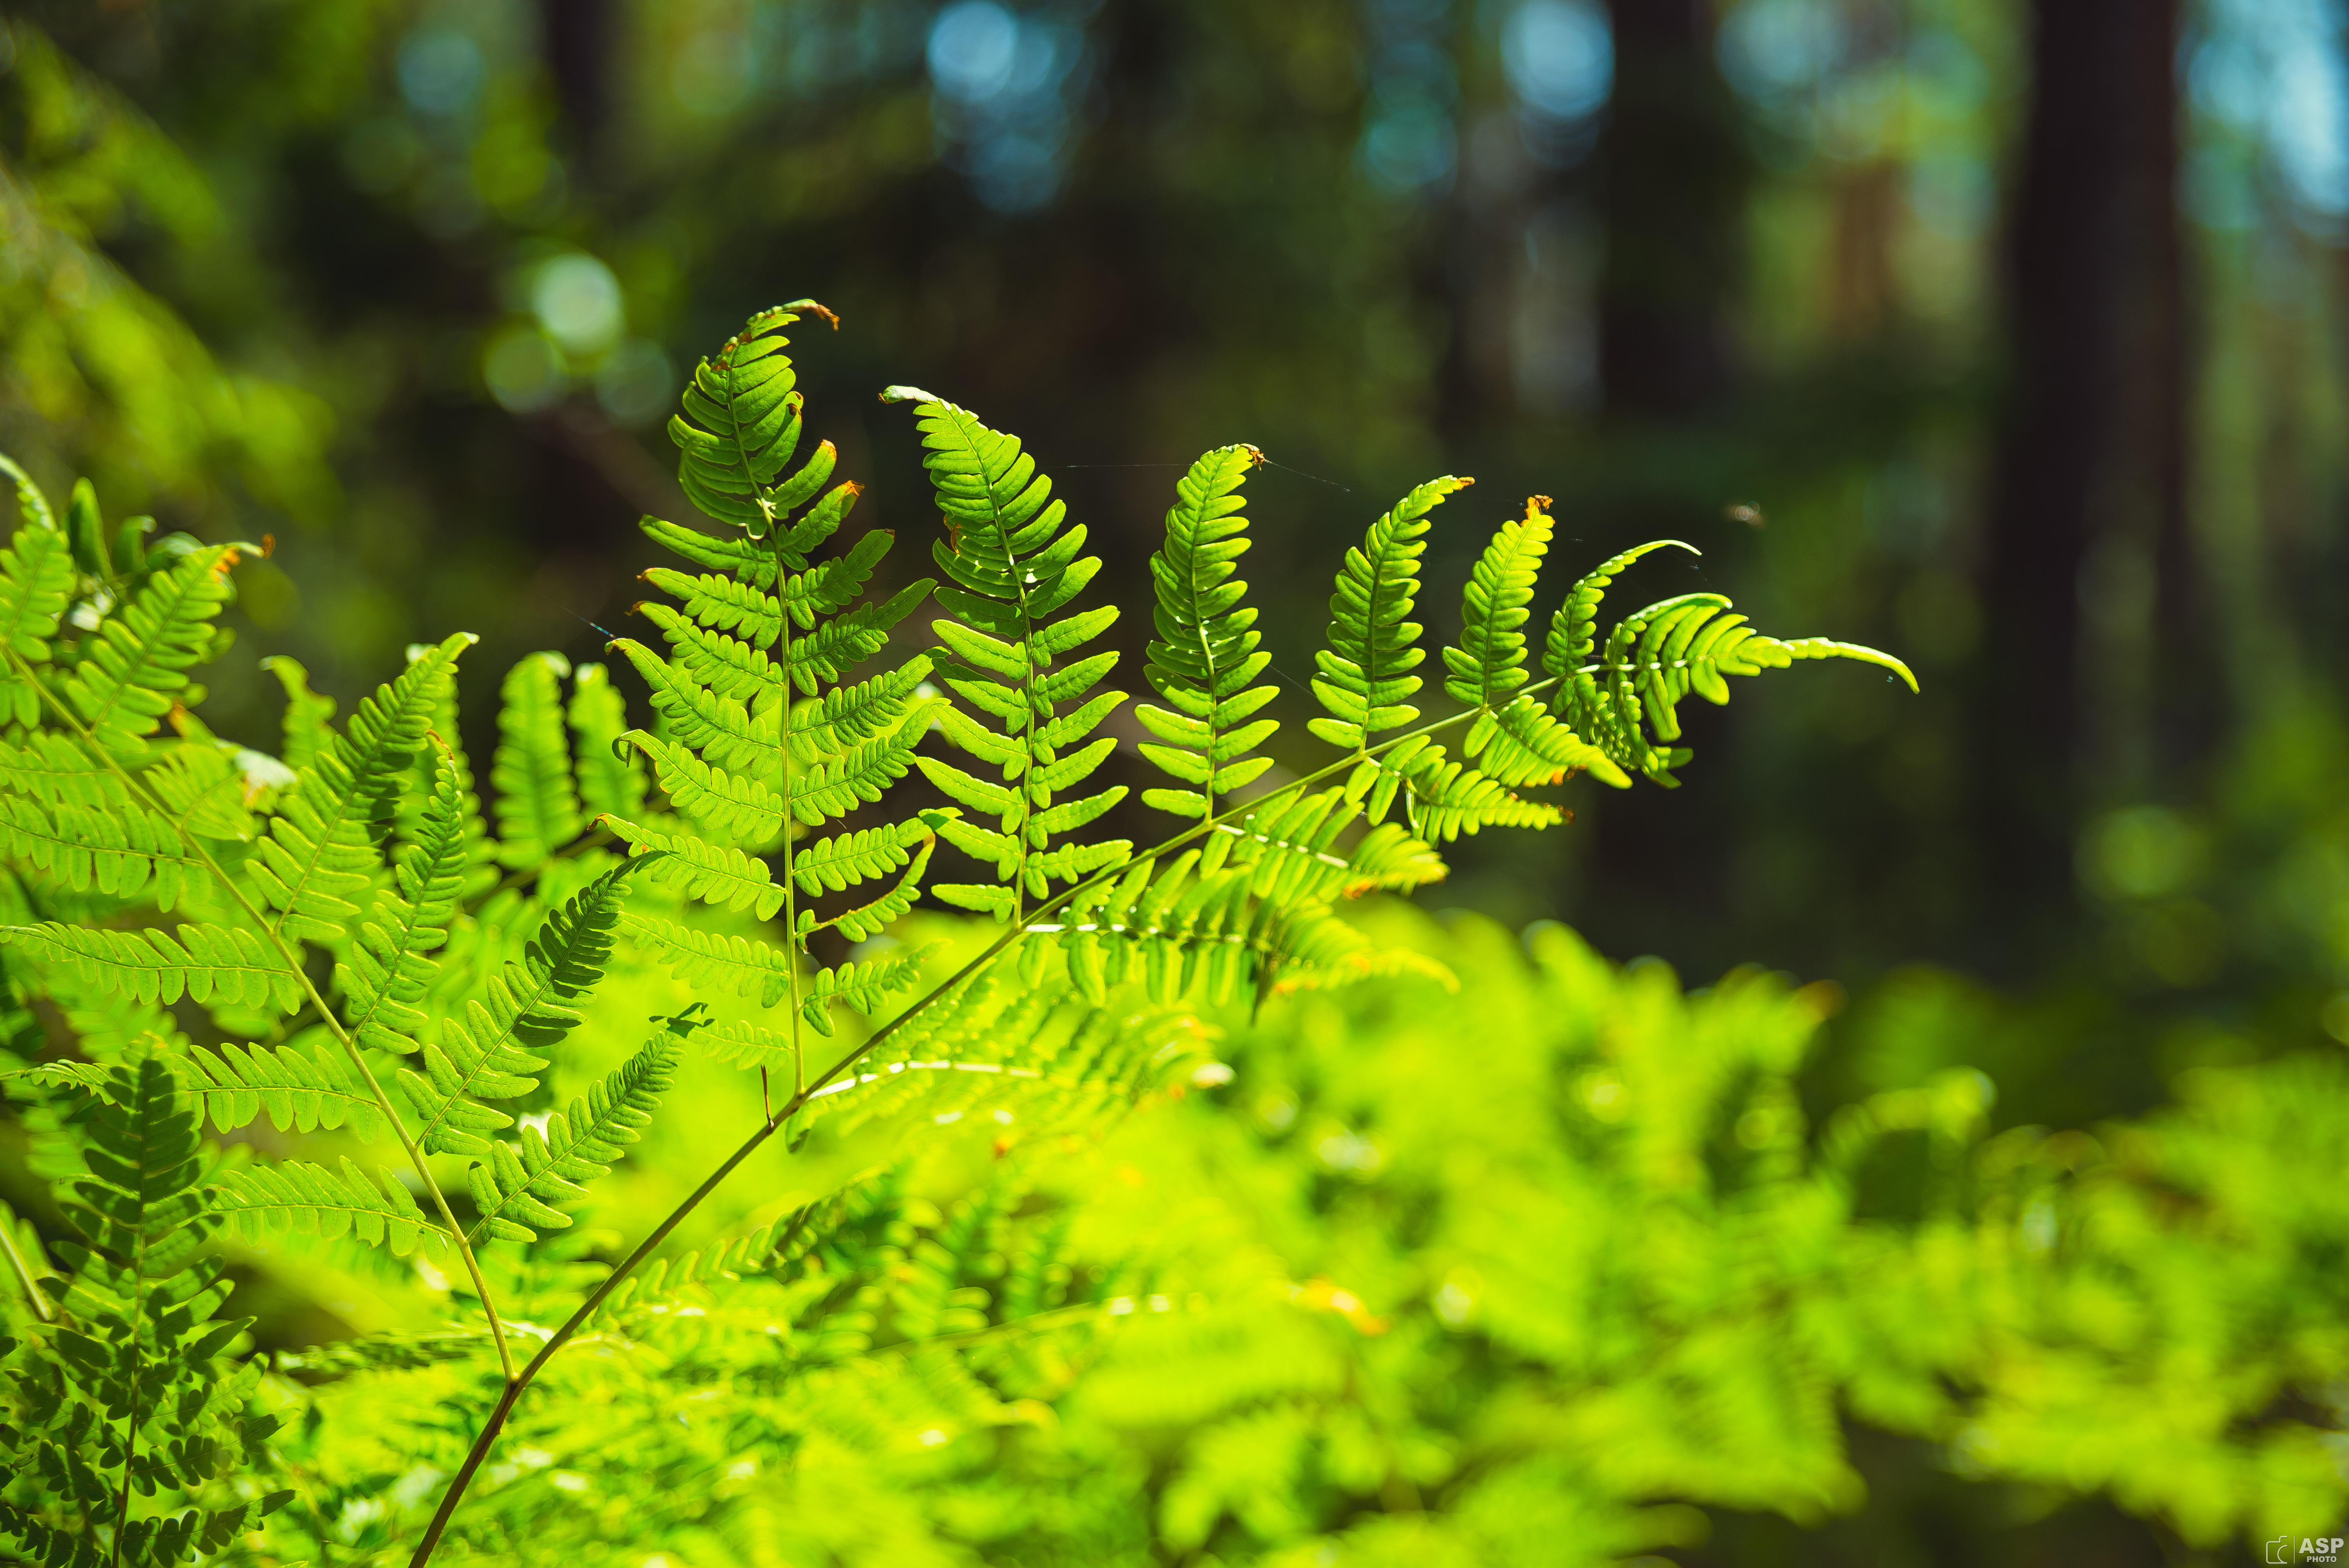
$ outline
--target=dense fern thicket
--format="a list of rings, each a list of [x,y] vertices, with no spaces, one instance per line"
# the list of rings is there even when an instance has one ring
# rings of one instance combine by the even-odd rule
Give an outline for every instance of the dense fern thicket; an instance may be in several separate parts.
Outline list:
[[[1692,999],[1652,970],[1619,975],[1553,930],[1517,960],[1481,929],[1440,941],[1354,900],[1426,886],[1461,836],[1558,824],[1567,779],[1673,782],[1682,700],[1805,659],[1901,665],[1852,645],[1761,635],[1715,594],[1677,595],[1605,623],[1605,596],[1646,551],[1607,561],[1537,614],[1554,526],[1545,497],[1510,506],[1452,610],[1431,611],[1421,562],[1469,480],[1432,480],[1376,518],[1337,570],[1312,694],[1320,760],[1278,773],[1265,746],[1281,722],[1240,569],[1255,448],[1216,448],[1184,475],[1153,561],[1143,743],[1118,758],[1117,598],[1031,454],[961,407],[905,387],[943,519],[926,580],[872,592],[891,533],[858,528],[829,442],[808,449],[787,332],[823,308],[806,300],[760,315],[698,368],[671,428],[703,527],[647,518],[652,598],[602,665],[533,655],[507,672],[487,770],[461,748],[450,677],[471,640],[430,644],[347,716],[280,658],[285,722],[272,753],[210,733],[196,676],[228,649],[217,618],[253,549],[107,524],[87,485],[60,513],[13,467],[21,522],[0,562],[0,892],[11,1097],[36,1190],[0,1222],[8,1261],[0,1536],[41,1563],[242,1561],[1112,1562],[1327,1547],[1359,1561],[1593,1562],[1692,1537],[1692,1502],[1816,1518],[1857,1501],[1838,1412],[1940,1440],[1974,1470],[2096,1491],[2209,1541],[2338,1501],[2323,1437],[2277,1403],[2320,1398],[2342,1357],[2321,1310],[2330,1212],[2264,1252],[2229,1219],[2245,1170],[2288,1185],[2311,1146],[2296,1134],[2230,1168],[2212,1150],[2261,1136],[2215,1078],[2201,1117],[2126,1135],[2109,1160],[2084,1139],[1978,1138],[1986,1087],[1972,1074],[1847,1109],[1809,1135],[1793,1086],[1821,997],[1748,975]],[[1888,1221],[1864,1205],[1875,1151],[1924,1137],[1931,1172],[1914,1213]],[[1163,824],[1154,845],[1103,833],[1128,779]],[[2180,1316],[2181,1284],[2213,1270],[2242,1282],[2224,1309]],[[2088,1436],[2090,1410],[2131,1410],[2128,1443]],[[917,771],[947,804],[904,808],[895,788]]]

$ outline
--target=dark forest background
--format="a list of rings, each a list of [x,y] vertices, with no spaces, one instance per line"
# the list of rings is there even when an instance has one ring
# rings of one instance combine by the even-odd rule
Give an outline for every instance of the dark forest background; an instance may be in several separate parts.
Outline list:
[[[1443,470],[1476,475],[1469,508],[1495,521],[1536,490],[1557,498],[1565,576],[1644,536],[1688,540],[1702,562],[1642,566],[1650,595],[1715,586],[1772,631],[1874,643],[1917,667],[1921,697],[1857,667],[1771,682],[1696,723],[1685,789],[1580,792],[1571,830],[1464,854],[1445,900],[1514,920],[1565,919],[1612,955],[1658,954],[1695,980],[1747,961],[1838,981],[1852,997],[1816,1076],[1822,1098],[1899,1085],[1961,1060],[1998,1078],[2001,1120],[2085,1124],[2155,1104],[2177,1072],[2349,1032],[2349,813],[2344,810],[2344,244],[2349,242],[2349,73],[2333,0],[955,0],[80,1],[13,5],[0,72],[0,442],[54,488],[89,472],[111,503],[212,538],[274,536],[239,613],[247,647],[294,655],[347,704],[397,665],[403,645],[460,626],[484,635],[476,680],[533,647],[592,657],[635,596],[637,516],[682,512],[662,423],[683,373],[756,307],[811,294],[844,325],[799,340],[812,415],[882,522],[919,539],[933,522],[908,420],[874,393],[915,382],[1019,433],[1131,582],[1188,458],[1232,438],[1263,447],[1253,570],[1278,670],[1303,680],[1341,546],[1407,485]],[[275,734],[276,685],[241,655],[215,699],[261,745]],[[1438,534],[1438,579],[1457,580],[1479,528]],[[1929,1006],[1947,1028],[1884,1027]]]

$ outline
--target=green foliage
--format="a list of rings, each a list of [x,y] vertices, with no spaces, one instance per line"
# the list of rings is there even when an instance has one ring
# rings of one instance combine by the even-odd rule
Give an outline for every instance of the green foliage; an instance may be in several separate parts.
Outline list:
[[[0,851],[17,890],[0,937],[22,1066],[0,1077],[39,1133],[43,1175],[146,1195],[175,1281],[228,1236],[270,1272],[324,1269],[438,1297],[383,1315],[379,1332],[300,1359],[320,1389],[214,1365],[237,1330],[203,1331],[220,1286],[154,1284],[171,1363],[108,1352],[184,1427],[222,1389],[309,1412],[297,1437],[245,1420],[234,1504],[215,1498],[220,1448],[171,1448],[191,1513],[92,1513],[109,1466],[163,1484],[157,1451],[78,1421],[25,1499],[73,1504],[72,1529],[138,1553],[388,1551],[399,1542],[483,1557],[669,1549],[668,1532],[772,1535],[771,1514],[734,1510],[694,1479],[745,1445],[810,1496],[849,1477],[877,1502],[872,1534],[809,1536],[824,1550],[903,1560],[933,1536],[923,1468],[889,1456],[1034,1432],[1129,1318],[1173,1312],[1139,1243],[1081,1241],[1087,1189],[1033,1185],[1050,1151],[1080,1161],[1137,1108],[1216,1078],[1215,1011],[1390,975],[1453,984],[1444,964],[1340,915],[1350,900],[1441,879],[1436,844],[1487,827],[1554,823],[1561,807],[1514,792],[1615,767],[1621,739],[1590,717],[1639,709],[1666,739],[1678,695],[1840,645],[1774,643],[1668,601],[1609,634],[1605,710],[1575,707],[1573,679],[1529,685],[1523,636],[1550,526],[1538,500],[1500,531],[1472,574],[1445,692],[1464,708],[1413,728],[1421,627],[1411,622],[1433,508],[1467,480],[1424,485],[1377,522],[1340,573],[1311,731],[1339,752],[1318,765],[1273,743],[1268,661],[1237,570],[1253,447],[1210,450],[1182,479],[1157,555],[1143,759],[1187,789],[1145,793],[1181,830],[1146,850],[1101,826],[1127,793],[1112,734],[1114,604],[1079,606],[1102,565],[1019,440],[908,387],[947,528],[930,552],[945,580],[887,584],[890,531],[841,536],[859,494],[825,443],[805,459],[788,331],[812,302],[759,315],[698,370],[675,423],[682,488],[717,532],[647,519],[646,536],[698,570],[647,570],[658,643],[612,642],[651,700],[641,726],[605,667],[533,654],[505,674],[484,814],[454,707],[462,633],[424,648],[341,723],[297,664],[271,662],[287,700],[281,760],[213,738],[194,712],[242,549],[106,531],[88,486],[59,518],[19,475],[21,526],[0,564],[10,696],[0,708]],[[1185,1551],[1213,1535],[1226,1489],[1320,1429],[1294,1412],[1257,1414],[1199,1449],[1223,1456],[1168,1491],[1163,1538]],[[658,1249],[773,1138],[802,1184],[678,1260]],[[129,1116],[171,1159],[160,1185],[122,1173]],[[503,1434],[578,1484],[480,1467]],[[13,1499],[0,1522],[43,1554],[65,1523]],[[934,652],[878,657],[935,590]],[[985,866],[993,880],[926,887],[940,844]],[[280,1519],[252,1481],[276,1456],[299,1481]],[[905,810],[888,797],[916,769],[954,805]],[[689,1193],[670,1165],[707,1161],[711,1133],[740,1146]],[[972,1146],[1001,1176],[931,1191]],[[939,925],[917,909],[926,890],[994,923]],[[201,1119],[245,1145],[233,1160],[199,1161]],[[583,1486],[625,1501],[627,1519],[556,1505]],[[96,1241],[67,1259],[80,1283],[122,1246]],[[675,1208],[652,1223],[613,1195],[657,1191]],[[41,1341],[98,1377],[76,1327]],[[612,1331],[598,1371],[577,1353],[591,1322]],[[688,1387],[723,1420],[670,1419]],[[622,1257],[611,1216],[651,1239]],[[104,1418],[160,1423],[94,1394]],[[922,749],[934,730],[978,770]],[[35,999],[67,1030],[52,1050]],[[1431,738],[1460,727],[1462,760]]]
[[[919,763],[930,781],[970,813],[996,819],[994,830],[960,819],[942,824],[940,834],[969,856],[992,864],[998,884],[944,884],[934,891],[947,903],[1016,921],[1031,902],[1048,898],[1054,879],[1074,883],[1127,858],[1130,841],[1051,844],[1097,820],[1126,796],[1123,785],[1061,800],[1097,770],[1116,747],[1113,738],[1087,738],[1126,698],[1123,692],[1093,692],[1119,659],[1112,650],[1070,658],[1119,618],[1114,605],[1062,614],[1100,570],[1100,558],[1080,554],[1088,533],[1082,523],[1063,529],[1066,510],[1016,438],[990,429],[967,411],[913,387],[885,391],[885,400],[916,402],[926,459],[947,529],[932,555],[949,581],[936,593],[952,616],[931,624],[943,645],[936,655],[946,684],[978,712],[946,707],[939,720],[948,741],[981,763],[1000,769],[1000,784],[926,756]]]
[[[152,1056],[113,1069],[83,1124],[82,1173],[60,1191],[64,1230],[56,1252],[67,1272],[37,1279],[42,1296],[23,1340],[0,1340],[0,1534],[15,1540],[26,1561],[73,1568],[99,1563],[176,1564],[222,1548],[293,1496],[237,1484],[266,1469],[265,1446],[277,1420],[253,1408],[261,1368],[222,1360],[250,1320],[214,1318],[230,1292],[204,1244],[217,1224],[202,1191],[206,1165],[196,1119],[163,1063]]]
[[[1278,695],[1272,685],[1250,686],[1270,665],[1254,626],[1257,612],[1242,604],[1247,584],[1231,581],[1237,559],[1247,547],[1238,490],[1248,469],[1262,461],[1262,454],[1242,444],[1204,454],[1178,484],[1178,500],[1166,518],[1164,547],[1152,558],[1157,639],[1149,645],[1147,676],[1171,707],[1141,706],[1135,714],[1164,744],[1142,744],[1142,755],[1194,789],[1145,791],[1146,802],[1182,817],[1212,818],[1216,797],[1247,786],[1273,764],[1270,757],[1245,757],[1278,730],[1275,719],[1249,720]]]

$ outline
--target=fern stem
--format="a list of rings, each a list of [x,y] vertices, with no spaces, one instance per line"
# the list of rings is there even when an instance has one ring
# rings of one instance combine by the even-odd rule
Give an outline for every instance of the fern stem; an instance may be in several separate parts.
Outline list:
[[[42,1323],[54,1322],[54,1315],[40,1290],[28,1261],[19,1247],[15,1233],[15,1216],[4,1209],[0,1209],[0,1252],[4,1252],[12,1269],[25,1290],[33,1310]]]
[[[788,997],[795,1096],[804,1095],[806,1085],[805,1057],[801,1010],[801,964],[805,940],[798,930],[792,843],[793,758],[792,738],[792,712],[794,706],[792,659],[793,641],[789,610],[781,618],[776,641],[781,683],[777,726],[780,750],[783,877]],[[771,529],[770,538],[774,552],[779,593],[784,566],[780,529]],[[765,1075],[761,1070],[762,1114],[773,1121],[765,1099]]]
[[[981,971],[1030,933],[1027,920],[1019,919],[974,957],[793,1094],[780,1111],[770,1116],[619,1264],[516,1375],[510,1375],[501,1396],[444,1494],[410,1563],[410,1568],[426,1568],[461,1499],[490,1452],[523,1390],[559,1350],[574,1337],[615,1291],[636,1272],[688,1217],[805,1104],[940,998]],[[1406,742],[1471,720],[1482,710],[1473,709],[1437,719],[1283,785],[1248,803],[1251,809],[1354,768],[1365,756],[1379,754]],[[1039,905],[1031,918],[1040,921],[1092,890],[1111,881],[1136,858],[1153,858],[1176,851],[1224,825],[1212,816],[1138,857],[1103,871]],[[1554,678],[1522,688],[1526,695],[1536,694],[1557,684]]]
[[[401,1116],[361,1052],[276,926],[264,918],[252,901],[187,825],[183,814],[171,810],[98,743],[93,734],[12,648],[6,655],[21,678],[32,684],[53,711],[76,733],[88,751],[100,760],[126,788],[150,801],[256,928],[266,937],[360,1075],[378,1107],[399,1140],[421,1181],[436,1205],[479,1295],[492,1333],[503,1376],[511,1383],[516,1374],[503,1326],[486,1279],[442,1190],[428,1166],[422,1148],[410,1136]]]

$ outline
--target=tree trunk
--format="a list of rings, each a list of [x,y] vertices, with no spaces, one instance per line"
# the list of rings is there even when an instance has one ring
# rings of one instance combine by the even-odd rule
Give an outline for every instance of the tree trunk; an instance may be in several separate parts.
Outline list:
[[[2033,8],[2034,80],[2004,255],[2013,386],[1993,482],[1982,576],[1985,635],[1970,751],[1979,779],[1979,865],[1986,877],[1982,927],[2004,952],[1983,955],[2026,966],[2064,943],[2076,908],[2072,851],[2081,813],[2091,798],[2140,790],[2148,781],[2149,739],[2158,730],[2173,768],[2197,741],[2205,674],[2185,515],[2183,284],[2175,196],[2177,0],[2038,0]]]
[[[1712,6],[1703,0],[1609,0],[1616,61],[1615,90],[1599,151],[1599,216],[1605,230],[1606,255],[1599,286],[1600,377],[1608,413],[1655,419],[1682,418],[1713,409],[1730,390],[1732,369],[1726,312],[1737,275],[1746,162],[1738,138],[1737,109],[1713,58]]]

